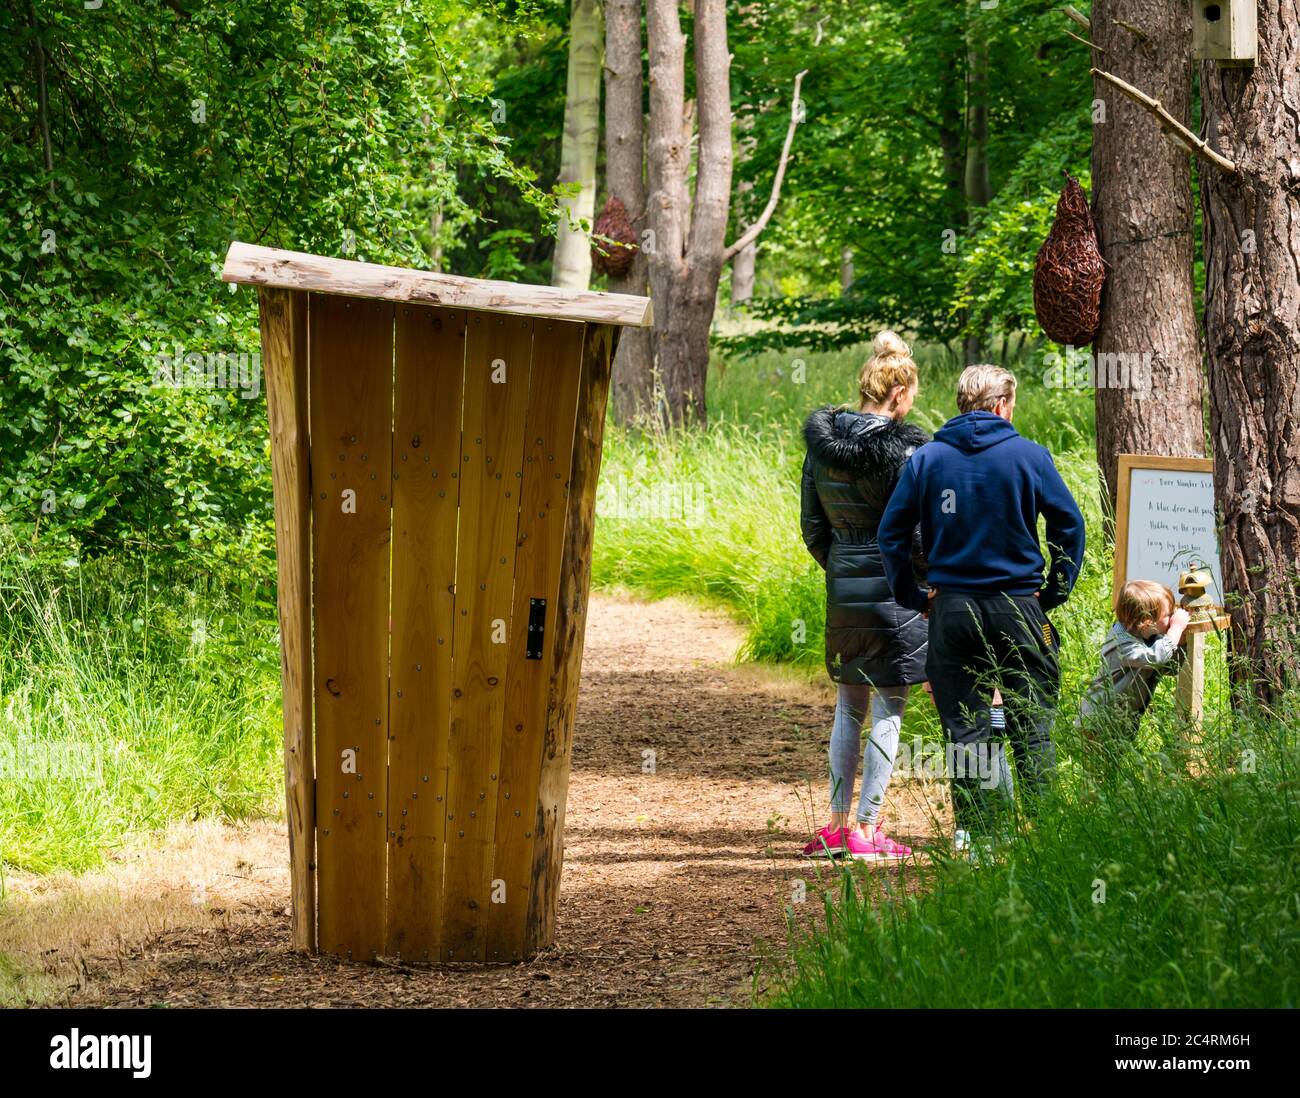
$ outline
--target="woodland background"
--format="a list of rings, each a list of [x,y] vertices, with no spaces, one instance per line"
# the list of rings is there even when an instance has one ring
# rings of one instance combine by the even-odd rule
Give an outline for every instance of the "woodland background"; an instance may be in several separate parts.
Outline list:
[[[485,277],[549,283],[577,189],[561,182],[572,20],[590,0],[314,0],[154,0],[133,4],[0,0],[0,560],[0,764],[23,780],[0,781],[0,864],[35,873],[99,866],[110,851],[181,818],[247,819],[280,811],[279,681],[269,449],[262,393],[156,384],[158,354],[256,354],[256,295],[217,280],[230,240]],[[1247,667],[1268,706],[1232,694],[1221,648],[1211,662],[1203,761],[1188,774],[1183,734],[1166,691],[1140,742],[1103,777],[1085,767],[1071,723],[1110,617],[1110,550],[1095,393],[1042,385],[1047,344],[1033,319],[1032,273],[1066,170],[1093,190],[1095,110],[1091,49],[1066,31],[1099,40],[1046,1],[828,0],[650,2],[651,19],[675,14],[693,44],[697,18],[726,19],[732,171],[719,238],[735,242],[764,210],[788,132],[796,77],[803,107],[778,202],[753,251],[753,280],[722,263],[691,400],[615,403],[606,440],[592,581],[645,596],[685,595],[727,608],[748,631],[741,659],[822,673],[823,579],[799,541],[797,486],[803,416],[818,403],[850,401],[869,337],[887,325],[914,342],[923,383],[914,419],[932,430],[952,414],[957,372],[980,357],[1008,364],[1022,379],[1016,427],[1050,449],[1089,519],[1089,558],[1074,599],[1056,618],[1063,639],[1062,792],[1015,860],[980,875],[943,863],[915,889],[846,880],[826,934],[798,940],[780,984],[781,1001],[846,1005],[1279,1005],[1295,1003],[1299,698],[1273,673]],[[1201,214],[1188,196],[1183,229],[1190,315],[1204,310]],[[682,67],[683,107],[718,99],[717,72],[701,74],[689,46]],[[903,737],[942,738],[932,706],[917,698]],[[1198,388],[1181,399],[1203,444],[1213,401]],[[593,210],[608,196],[605,134],[595,148]],[[696,182],[702,147],[684,126],[685,180]],[[1186,5],[1162,2],[1131,19],[1187,18]],[[1171,149],[1192,188],[1207,168]],[[1089,898],[1096,878],[1113,882],[1109,906]],[[951,965],[953,927],[968,949],[964,966]],[[1199,130],[1199,96],[1188,96],[1186,123]],[[1189,93],[1201,78],[1181,49]],[[23,757],[45,760],[40,772],[15,769]]]

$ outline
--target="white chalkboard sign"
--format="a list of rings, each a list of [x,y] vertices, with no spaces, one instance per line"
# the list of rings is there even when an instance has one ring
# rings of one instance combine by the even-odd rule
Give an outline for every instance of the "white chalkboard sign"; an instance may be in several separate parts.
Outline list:
[[[1224,605],[1223,586],[1215,514],[1212,461],[1208,459],[1159,457],[1123,454],[1119,456],[1114,594],[1129,580],[1147,579],[1166,584],[1177,593],[1178,576],[1195,562],[1209,566],[1215,583],[1209,592],[1218,606]]]

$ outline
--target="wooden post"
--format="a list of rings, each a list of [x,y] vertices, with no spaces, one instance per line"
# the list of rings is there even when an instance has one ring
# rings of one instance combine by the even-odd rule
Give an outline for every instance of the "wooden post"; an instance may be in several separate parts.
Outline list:
[[[291,864],[292,938],[295,950],[312,953],[316,947],[315,890],[315,787],[313,756],[311,590],[307,348],[308,294],[277,288],[259,289],[262,352],[271,440],[277,557],[277,592],[281,645],[285,789]]]
[[[1192,746],[1198,746],[1203,738],[1206,639],[1211,631],[1224,636],[1231,620],[1225,615],[1191,622],[1184,633],[1181,643],[1185,650],[1185,660],[1178,673],[1175,697],[1177,714],[1190,726]]]
[[[1186,650],[1186,658],[1178,673],[1176,700],[1178,712],[1191,725],[1194,737],[1198,742],[1202,732],[1204,708],[1204,674],[1206,633],[1202,631],[1186,634],[1182,642]]]

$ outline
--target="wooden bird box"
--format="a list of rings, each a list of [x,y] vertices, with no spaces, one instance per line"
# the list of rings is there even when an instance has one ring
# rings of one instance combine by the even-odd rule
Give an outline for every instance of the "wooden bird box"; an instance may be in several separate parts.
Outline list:
[[[1193,56],[1197,59],[1216,61],[1220,66],[1253,66],[1257,58],[1256,0],[1193,0]]]
[[[561,863],[565,801],[590,570],[596,486],[614,346],[621,328],[651,323],[647,298],[470,279],[233,243],[222,279],[257,287],[272,447],[294,945],[354,959],[506,961],[528,957],[552,940]]]

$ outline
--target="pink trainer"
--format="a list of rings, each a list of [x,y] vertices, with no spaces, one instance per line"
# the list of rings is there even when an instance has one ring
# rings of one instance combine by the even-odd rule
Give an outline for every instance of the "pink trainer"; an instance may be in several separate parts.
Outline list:
[[[877,828],[872,839],[864,838],[857,830],[847,831],[844,845],[850,857],[856,860],[871,862],[909,857],[912,849],[891,839]]]
[[[828,827],[824,827],[816,835],[814,839],[803,848],[803,856],[810,857],[836,858],[844,854],[843,838],[849,829],[844,829],[833,831]]]

